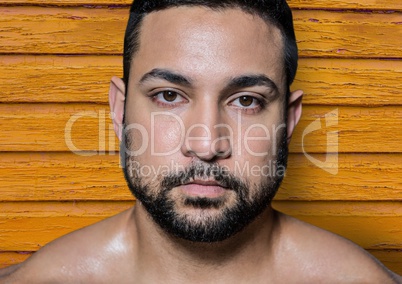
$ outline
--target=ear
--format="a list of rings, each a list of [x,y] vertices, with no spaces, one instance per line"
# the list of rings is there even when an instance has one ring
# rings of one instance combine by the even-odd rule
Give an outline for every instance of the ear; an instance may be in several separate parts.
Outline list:
[[[302,90],[298,90],[293,92],[292,92],[289,98],[289,100],[287,108],[288,115],[287,122],[287,142],[289,145],[295,127],[299,121],[302,113],[302,102],[303,92]]]
[[[110,84],[109,93],[109,102],[111,117],[113,121],[114,126],[114,130],[120,141],[121,141],[122,137],[122,128],[124,112],[125,90],[125,85],[122,79],[114,76],[111,80]]]

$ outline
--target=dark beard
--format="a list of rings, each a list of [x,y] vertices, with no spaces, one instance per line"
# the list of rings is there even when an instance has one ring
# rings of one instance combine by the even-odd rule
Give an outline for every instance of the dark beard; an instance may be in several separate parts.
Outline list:
[[[278,145],[276,164],[276,173],[273,177],[269,177],[258,185],[254,185],[254,195],[250,195],[250,185],[248,181],[243,181],[239,178],[219,167],[216,163],[212,164],[201,162],[194,164],[182,171],[159,177],[159,183],[158,194],[152,196],[149,184],[144,184],[143,179],[135,169],[131,169],[131,176],[129,172],[130,160],[135,162],[134,157],[129,156],[123,151],[125,164],[123,170],[126,181],[133,195],[140,201],[154,221],[165,231],[176,237],[195,242],[215,242],[222,241],[236,234],[247,226],[269,206],[277,191],[283,178],[282,170],[286,167],[288,152],[285,130]],[[233,191],[236,197],[236,204],[230,207],[224,207],[224,200],[217,198],[195,197],[186,197],[182,203],[187,207],[197,208],[201,211],[210,209],[219,210],[219,214],[214,216],[206,214],[199,220],[194,220],[185,214],[179,215],[176,209],[177,202],[170,196],[172,189],[197,178],[208,179],[213,179],[228,190]],[[129,147],[131,141],[125,141]]]

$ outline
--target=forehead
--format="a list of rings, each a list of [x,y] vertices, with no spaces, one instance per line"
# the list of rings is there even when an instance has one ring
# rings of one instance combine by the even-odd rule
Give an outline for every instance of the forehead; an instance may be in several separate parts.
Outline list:
[[[264,21],[259,17],[246,13],[239,9],[225,9],[217,11],[202,7],[187,7],[183,6],[151,13],[144,18],[140,31],[139,48],[132,61],[131,73],[135,78],[155,68],[166,68],[174,70],[196,80],[213,82],[247,73],[267,74],[278,86],[282,87],[284,81],[283,44],[281,32],[277,27]]]

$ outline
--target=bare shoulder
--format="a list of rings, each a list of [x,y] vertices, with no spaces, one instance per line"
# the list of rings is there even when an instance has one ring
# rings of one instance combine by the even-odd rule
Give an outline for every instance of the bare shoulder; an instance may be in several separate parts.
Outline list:
[[[0,271],[0,283],[77,283],[76,279],[86,280],[86,282],[93,282],[102,283],[93,277],[102,279],[102,276],[114,274],[111,270],[117,269],[109,264],[119,262],[111,262],[111,259],[119,259],[124,260],[124,255],[127,251],[126,247],[130,245],[127,237],[124,232],[125,225],[131,211],[127,211],[66,235],[48,244],[37,252],[26,261],[18,265],[8,267]]]
[[[322,282],[363,283],[402,283],[401,277],[391,272],[376,259],[362,248],[350,241],[340,236],[306,223],[281,213],[278,213],[278,221],[280,229],[281,239],[280,245],[281,249],[282,261],[286,262],[286,258],[291,259],[291,263],[301,272],[299,280],[314,280],[314,282]]]

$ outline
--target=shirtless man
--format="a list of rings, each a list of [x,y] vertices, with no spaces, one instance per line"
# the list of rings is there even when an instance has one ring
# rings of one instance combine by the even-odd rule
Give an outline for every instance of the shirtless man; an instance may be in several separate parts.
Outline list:
[[[301,91],[289,92],[297,67],[297,52],[290,9],[284,1],[246,1],[170,0],[150,1],[136,0],[132,7],[125,40],[124,63],[124,80],[112,77],[109,95],[116,133],[121,141],[124,173],[129,187],[138,200],[134,208],[53,241],[23,263],[3,270],[0,283],[399,283],[400,279],[358,246],[340,237],[273,210],[270,204],[282,179],[287,157],[287,145],[301,114]],[[254,172],[268,165],[275,169],[271,175]],[[145,174],[145,169],[160,170],[157,175]],[[255,170],[238,172],[246,166]]]

